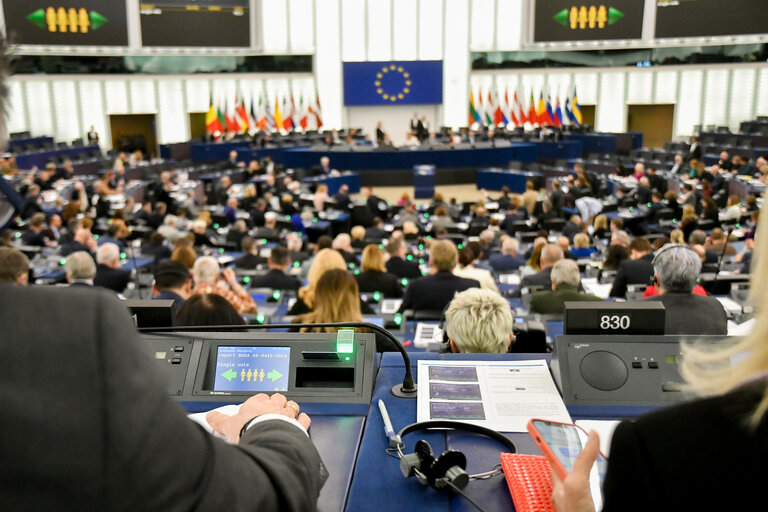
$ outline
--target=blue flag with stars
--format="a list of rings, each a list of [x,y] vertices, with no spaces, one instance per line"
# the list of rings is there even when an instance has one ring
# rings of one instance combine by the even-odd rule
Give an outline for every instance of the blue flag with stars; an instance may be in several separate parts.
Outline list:
[[[443,93],[443,71],[442,61],[387,61],[383,62],[343,62],[344,88],[344,106],[410,105],[427,104],[441,104]]]

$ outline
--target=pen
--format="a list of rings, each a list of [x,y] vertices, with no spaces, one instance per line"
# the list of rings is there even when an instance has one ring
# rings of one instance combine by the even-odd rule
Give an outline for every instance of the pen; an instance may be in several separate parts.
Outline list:
[[[383,400],[379,399],[378,402],[378,407],[379,407],[384,425],[385,433],[388,439],[392,439],[395,434],[390,418]]]

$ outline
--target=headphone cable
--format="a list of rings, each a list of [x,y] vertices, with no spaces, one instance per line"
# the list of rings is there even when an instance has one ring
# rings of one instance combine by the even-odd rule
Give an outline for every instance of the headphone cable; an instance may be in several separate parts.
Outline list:
[[[450,487],[453,491],[462,496],[481,512],[487,512],[481,507],[465,493],[458,487],[454,485],[450,479],[445,479],[444,481],[446,485]]]

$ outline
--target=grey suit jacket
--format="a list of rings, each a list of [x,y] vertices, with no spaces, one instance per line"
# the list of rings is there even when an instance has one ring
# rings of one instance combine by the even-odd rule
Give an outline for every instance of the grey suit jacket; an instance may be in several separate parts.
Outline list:
[[[166,395],[164,381],[140,348],[140,342],[127,312],[110,291],[84,288],[20,287],[0,286],[0,405],[0,452],[7,463],[0,464],[0,510],[67,510],[172,511],[207,510],[314,511],[321,484],[319,455],[304,431],[283,421],[265,421],[250,428],[237,446],[213,437],[185,417],[185,410]],[[45,307],[44,318],[38,312]]]

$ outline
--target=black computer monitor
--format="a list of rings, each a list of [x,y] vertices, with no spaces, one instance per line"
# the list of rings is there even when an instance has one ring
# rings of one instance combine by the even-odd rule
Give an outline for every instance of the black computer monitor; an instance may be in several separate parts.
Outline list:
[[[175,313],[173,307],[174,300],[129,299],[124,301],[131,314],[137,328],[152,328],[171,327],[175,325]]]

